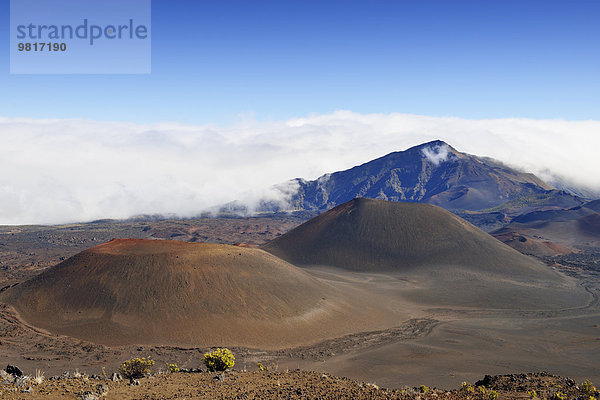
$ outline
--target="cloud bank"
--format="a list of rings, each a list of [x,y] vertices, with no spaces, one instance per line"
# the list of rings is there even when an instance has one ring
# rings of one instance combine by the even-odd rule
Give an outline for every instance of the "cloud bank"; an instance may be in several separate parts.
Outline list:
[[[262,198],[285,202],[285,196],[270,186],[297,177],[314,179],[326,173],[349,168],[394,151],[399,151],[424,142],[437,139],[445,141],[460,151],[495,158],[515,167],[538,174],[543,179],[564,181],[570,185],[600,191],[598,152],[600,145],[600,121],[583,121],[508,119],[473,120],[400,114],[360,114],[347,111],[337,111],[327,115],[314,115],[282,121],[259,121],[247,118],[229,126],[206,125],[193,126],[170,123],[147,125],[79,120],[45,120],[0,118],[0,224],[60,223],[108,218],[123,218],[143,214],[158,214],[191,217],[213,206],[237,199],[252,207]],[[441,162],[443,153],[432,154]]]

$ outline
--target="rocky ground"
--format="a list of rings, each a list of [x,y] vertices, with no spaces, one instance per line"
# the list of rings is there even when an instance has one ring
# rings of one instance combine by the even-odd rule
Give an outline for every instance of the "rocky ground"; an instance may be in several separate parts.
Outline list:
[[[542,257],[542,260],[549,265],[560,265],[564,269],[584,271],[600,271],[600,250],[593,248],[588,248],[582,247],[579,252],[575,252],[567,254],[550,257]]]
[[[449,391],[436,389],[423,385],[416,387],[405,387],[392,390],[378,387],[377,385],[310,371],[291,370],[287,371],[229,371],[224,373],[198,372],[159,373],[139,380],[124,380],[117,376],[90,376],[66,373],[58,377],[16,377],[3,371],[0,386],[0,397],[7,400],[20,399],[81,399],[85,400],[106,399],[126,400],[131,399],[265,399],[373,399],[447,399],[484,400],[507,399],[595,399],[598,395],[595,387],[566,378],[555,376],[544,372],[518,375],[485,376],[482,380],[472,383],[465,383],[459,388]]]

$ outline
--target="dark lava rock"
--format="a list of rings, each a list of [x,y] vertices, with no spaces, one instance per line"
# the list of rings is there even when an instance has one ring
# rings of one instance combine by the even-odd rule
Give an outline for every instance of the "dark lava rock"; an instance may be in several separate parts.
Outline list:
[[[9,364],[6,368],[5,370],[8,374],[18,377],[24,376],[21,370],[16,366],[13,366]]]

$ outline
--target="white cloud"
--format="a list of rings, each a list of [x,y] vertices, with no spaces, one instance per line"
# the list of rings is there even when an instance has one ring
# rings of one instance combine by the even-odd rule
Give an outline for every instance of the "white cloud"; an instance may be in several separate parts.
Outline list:
[[[422,149],[423,155],[432,163],[437,166],[442,162],[447,161],[449,154],[449,149],[447,145],[436,145],[434,146],[429,146]]]
[[[271,200],[282,201],[269,186],[297,177],[314,179],[325,173],[345,169],[383,155],[435,139],[442,139],[460,151],[496,158],[506,163],[538,174],[543,178],[559,177],[576,185],[600,190],[599,167],[597,152],[600,147],[600,121],[580,121],[512,119],[471,120],[399,114],[359,114],[345,111],[281,121],[260,122],[249,118],[230,126],[190,126],[170,123],[147,125],[76,120],[45,120],[0,118],[0,224],[51,223],[125,217],[138,214],[169,214],[192,216],[214,205],[237,199],[253,204],[266,193]]]

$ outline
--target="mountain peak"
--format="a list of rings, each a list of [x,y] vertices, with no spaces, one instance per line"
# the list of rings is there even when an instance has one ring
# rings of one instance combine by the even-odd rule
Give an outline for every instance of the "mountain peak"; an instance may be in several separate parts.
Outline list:
[[[533,175],[520,172],[493,160],[474,156],[459,152],[443,140],[434,140],[410,148],[404,151],[394,152],[348,170],[327,174],[315,181],[298,181],[299,186],[297,194],[293,195],[290,202],[291,208],[305,210],[328,209],[349,201],[356,197],[362,197],[393,201],[408,201],[434,204],[453,211],[469,210],[473,211],[491,208],[504,203],[512,199],[544,193],[553,188]]]
[[[456,150],[456,149],[446,142],[438,139],[439,140],[433,140],[428,142],[413,146],[406,150],[408,152],[427,149],[445,149],[452,153],[459,154],[463,154]]]
[[[449,144],[441,140],[437,139],[438,140],[434,140],[424,143],[414,146],[408,150],[418,148],[432,147],[439,146],[446,146],[451,147]]]

